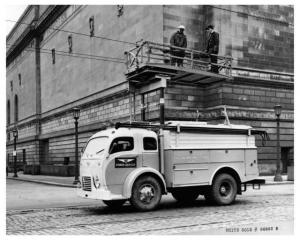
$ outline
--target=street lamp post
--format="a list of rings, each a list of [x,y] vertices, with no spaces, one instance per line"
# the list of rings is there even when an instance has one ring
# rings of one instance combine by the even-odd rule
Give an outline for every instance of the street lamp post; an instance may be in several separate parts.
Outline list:
[[[74,108],[73,109],[73,115],[75,122],[74,121],[75,125],[75,178],[73,184],[77,184],[79,181],[79,171],[78,154],[78,121],[80,114],[80,109],[76,107]]]
[[[274,106],[275,116],[276,114],[277,130],[277,147],[276,151],[277,155],[276,167],[276,171],[274,179],[274,181],[279,182],[283,181],[282,180],[280,165],[280,127],[280,118],[282,106],[278,104]]]
[[[18,132],[17,128],[15,128],[13,129],[14,145],[14,149],[13,153],[14,161],[14,173],[13,177],[18,177],[17,172],[17,157],[16,144],[18,136]]]

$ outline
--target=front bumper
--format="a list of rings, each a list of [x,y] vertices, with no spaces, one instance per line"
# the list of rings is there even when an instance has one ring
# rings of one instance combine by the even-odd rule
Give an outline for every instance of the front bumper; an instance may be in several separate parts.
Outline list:
[[[112,200],[127,199],[122,195],[114,194],[112,193],[104,187],[100,187],[99,189],[92,187],[91,191],[85,191],[81,188],[77,188],[77,195],[83,198],[93,199],[106,200]]]

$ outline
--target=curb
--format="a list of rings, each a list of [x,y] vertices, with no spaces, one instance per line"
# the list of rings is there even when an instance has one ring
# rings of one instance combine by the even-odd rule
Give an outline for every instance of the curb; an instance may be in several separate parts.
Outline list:
[[[19,178],[7,177],[7,179],[20,181],[29,182],[41,184],[56,186],[64,187],[77,188],[77,186],[76,185],[66,184],[52,182],[44,181],[35,180],[25,179]]]
[[[272,182],[263,184],[266,185],[281,185],[294,184],[294,181],[286,181],[284,182],[279,182],[277,183],[273,182],[275,183]]]

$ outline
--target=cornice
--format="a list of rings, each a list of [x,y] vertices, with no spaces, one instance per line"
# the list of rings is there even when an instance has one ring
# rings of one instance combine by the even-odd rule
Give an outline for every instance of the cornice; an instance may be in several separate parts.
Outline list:
[[[68,5],[50,5],[40,17],[37,14],[38,11],[35,12],[35,16],[29,25],[25,29],[22,34],[18,37],[16,41],[11,43],[12,44],[6,54],[6,66],[8,66],[19,54],[35,37],[39,37],[56,19],[59,16],[70,6]],[[19,21],[22,21],[22,18],[35,6],[29,6],[25,11]],[[13,30],[7,38],[7,40],[13,35]],[[20,23],[18,22],[14,28],[15,30]]]

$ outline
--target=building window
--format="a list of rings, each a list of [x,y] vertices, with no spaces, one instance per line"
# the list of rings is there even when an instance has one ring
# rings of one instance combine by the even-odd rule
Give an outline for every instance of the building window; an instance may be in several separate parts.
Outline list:
[[[73,46],[72,41],[72,35],[70,35],[69,34],[68,39],[69,53],[72,53],[72,44]]]
[[[21,74],[19,72],[18,77],[19,81],[19,85],[20,87],[22,83],[21,80],[22,82],[21,78]]]
[[[7,103],[7,125],[10,125],[10,100],[8,100]]]
[[[19,121],[18,120],[18,105],[19,107],[18,101],[18,97],[19,96],[15,95],[15,100],[14,98],[15,102],[15,105],[14,103],[15,109],[14,108],[15,111],[15,122]]]
[[[50,51],[52,51],[52,64],[55,64],[55,49],[54,48]]]
[[[13,90],[13,81],[10,81],[10,86],[12,92]]]
[[[89,25],[90,33],[90,37],[93,37],[94,35],[94,16],[93,16],[89,18]]]

